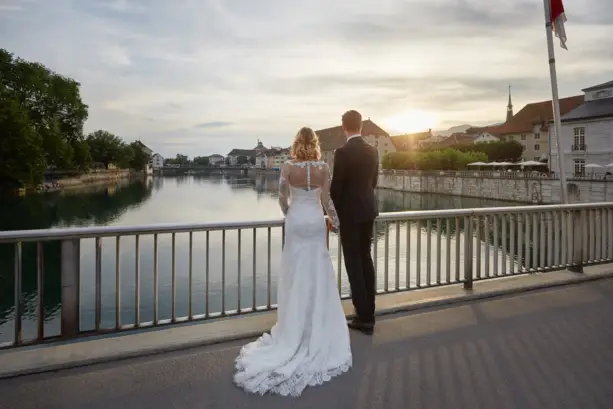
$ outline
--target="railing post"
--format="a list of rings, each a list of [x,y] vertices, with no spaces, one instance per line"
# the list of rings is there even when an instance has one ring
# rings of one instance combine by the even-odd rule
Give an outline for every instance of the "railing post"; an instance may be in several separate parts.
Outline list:
[[[73,337],[78,334],[80,325],[79,312],[80,308],[79,303],[80,299],[79,295],[80,281],[80,239],[70,239],[61,241],[61,337]]]
[[[569,271],[577,273],[583,273],[584,255],[583,248],[584,250],[584,244],[588,239],[587,235],[584,238],[584,230],[587,226],[587,210],[580,210],[578,211],[571,211],[570,214],[572,226],[572,263],[569,269]]]
[[[473,239],[472,216],[466,216],[464,219],[465,228],[464,229],[464,290],[473,290]]]

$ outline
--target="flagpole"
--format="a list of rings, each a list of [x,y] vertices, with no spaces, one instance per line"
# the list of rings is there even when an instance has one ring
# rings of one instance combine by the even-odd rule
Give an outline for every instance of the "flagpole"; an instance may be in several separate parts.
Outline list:
[[[567,187],[563,151],[560,141],[561,129],[561,123],[558,92],[557,79],[553,41],[550,0],[543,0],[545,13],[547,45],[548,49],[550,75],[552,95],[552,101],[554,117],[554,126],[558,157],[559,177],[561,188],[561,200],[563,204],[568,204]],[[549,132],[550,142],[551,144],[551,132]]]

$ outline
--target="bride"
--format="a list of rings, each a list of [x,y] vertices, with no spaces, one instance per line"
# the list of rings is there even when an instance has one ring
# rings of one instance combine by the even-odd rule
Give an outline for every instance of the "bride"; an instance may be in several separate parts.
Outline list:
[[[337,229],[339,225],[337,214],[329,195],[330,173],[328,165],[320,159],[319,139],[312,129],[303,127],[296,136],[290,151],[294,159],[283,164],[281,168],[279,202],[285,217],[285,243],[278,286],[278,301],[277,322],[270,332],[243,347],[236,361],[237,372],[234,376],[234,382],[246,391],[259,394],[272,393],[287,396],[299,397],[307,386],[319,385],[349,370],[352,364],[352,357],[347,323],[338,293],[333,266],[326,245],[327,228],[322,209],[322,203],[329,217],[331,229]]]

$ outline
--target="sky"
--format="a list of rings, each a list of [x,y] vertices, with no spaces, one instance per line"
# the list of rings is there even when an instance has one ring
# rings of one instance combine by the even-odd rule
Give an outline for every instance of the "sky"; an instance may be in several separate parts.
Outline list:
[[[233,148],[252,149],[259,138],[266,146],[289,146],[297,130],[304,125],[319,129],[339,125],[342,112],[355,108],[391,134],[443,129],[462,124],[482,125],[504,121],[509,84],[512,88],[515,113],[527,103],[551,99],[542,0],[340,0],[310,0],[306,2],[275,0],[0,0],[0,46],[24,59],[41,62],[52,70],[80,81],[82,98],[90,110],[84,131],[107,130],[129,141],[138,139],[167,158],[179,153],[192,157],[228,152]],[[562,50],[554,37],[560,97],[578,95],[583,88],[613,79],[613,2],[609,0],[566,0],[568,51]]]

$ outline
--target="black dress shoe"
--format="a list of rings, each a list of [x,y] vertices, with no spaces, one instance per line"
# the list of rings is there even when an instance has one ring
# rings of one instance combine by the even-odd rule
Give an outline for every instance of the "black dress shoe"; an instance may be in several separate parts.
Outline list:
[[[372,335],[374,330],[374,324],[370,323],[365,323],[361,321],[356,318],[355,318],[348,322],[348,327],[351,329],[357,330],[367,335]]]

